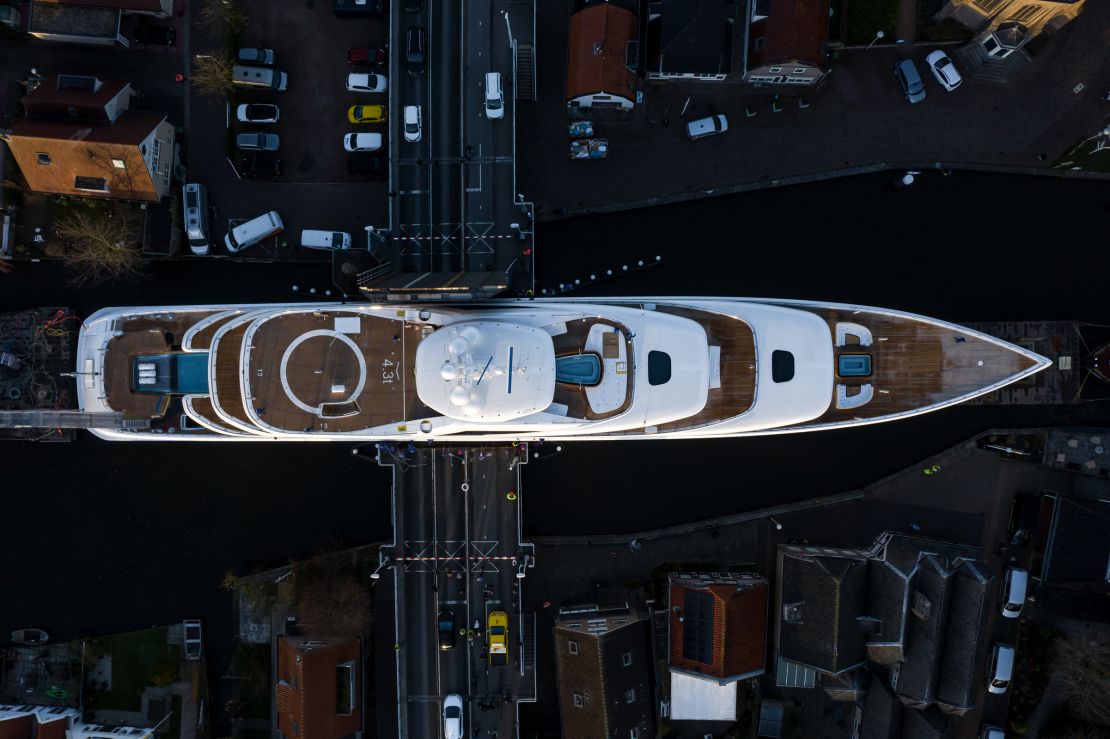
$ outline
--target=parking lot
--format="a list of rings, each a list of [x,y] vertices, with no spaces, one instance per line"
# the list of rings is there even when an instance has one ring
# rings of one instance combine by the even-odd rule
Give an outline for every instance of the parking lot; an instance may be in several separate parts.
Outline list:
[[[387,133],[385,124],[349,124],[346,111],[354,104],[386,104],[386,94],[348,93],[345,88],[348,47],[385,46],[389,32],[385,18],[336,18],[329,2],[271,3],[264,0],[241,0],[250,20],[237,39],[236,48],[259,47],[274,50],[274,68],[288,74],[288,89],[284,92],[238,87],[226,103],[205,98],[191,90],[186,152],[187,180],[208,186],[212,211],[209,237],[213,256],[226,256],[221,240],[229,225],[277,209],[287,230],[275,239],[234,255],[244,259],[316,260],[329,258],[328,254],[299,248],[301,229],[325,229],[351,232],[355,248],[365,245],[365,226],[388,224],[387,183],[386,177],[349,174],[342,136],[350,131]],[[241,175],[244,153],[234,149],[234,133],[249,132],[276,133],[280,138],[280,149],[272,154],[281,160],[281,176],[252,178]],[[223,34],[203,27],[193,17],[190,28],[192,57],[222,54],[226,46]],[[277,124],[238,124],[235,110],[241,103],[275,103],[281,110]]]

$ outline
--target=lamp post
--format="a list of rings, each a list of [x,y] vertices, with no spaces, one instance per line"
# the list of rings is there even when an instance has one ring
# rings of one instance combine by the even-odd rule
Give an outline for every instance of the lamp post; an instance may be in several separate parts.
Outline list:
[[[876,32],[875,36],[865,50],[870,50],[875,43],[884,38],[885,34],[882,30]]]

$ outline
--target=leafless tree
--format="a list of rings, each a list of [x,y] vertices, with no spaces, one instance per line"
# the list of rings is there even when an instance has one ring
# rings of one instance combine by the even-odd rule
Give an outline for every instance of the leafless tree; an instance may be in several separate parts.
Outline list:
[[[127,215],[109,216],[106,210],[74,209],[57,219],[55,226],[56,234],[67,243],[61,260],[74,271],[70,283],[76,285],[89,283],[96,284],[102,281],[140,274],[142,260],[138,242],[139,228],[137,220]]]
[[[370,613],[369,596],[366,588],[353,573],[320,572],[303,586],[298,603],[299,624],[309,633],[320,635],[344,636],[361,634],[369,627]]]
[[[248,20],[248,15],[244,9],[230,0],[207,0],[200,12],[200,20],[201,24],[212,29],[226,28],[230,33],[237,34],[245,28]]]
[[[194,58],[191,82],[202,95],[217,99],[223,99],[229,96],[233,89],[232,70],[234,62],[231,58],[205,55]]]
[[[1062,684],[1063,694],[1070,714],[1079,720],[1101,726],[1110,726],[1110,675],[1110,642],[1076,635],[1069,635],[1056,639],[1055,676]]]

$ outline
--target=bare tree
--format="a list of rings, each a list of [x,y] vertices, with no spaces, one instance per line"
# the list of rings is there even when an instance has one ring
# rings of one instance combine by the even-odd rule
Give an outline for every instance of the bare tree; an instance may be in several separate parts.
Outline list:
[[[1074,635],[1069,635],[1056,639],[1055,676],[1061,683],[1064,697],[1071,715],[1080,720],[1101,726],[1110,726],[1110,675],[1110,642]]]
[[[237,34],[245,28],[249,17],[244,9],[230,0],[207,0],[200,12],[200,21],[202,25],[212,29],[227,28],[230,33]]]
[[[370,616],[368,591],[353,573],[320,572],[303,586],[298,603],[299,624],[311,634],[336,636],[360,635],[368,628]]]
[[[234,63],[229,57],[206,56],[195,56],[191,81],[201,95],[217,99],[223,99],[229,96],[233,89],[232,70]]]
[[[95,284],[112,279],[140,274],[142,259],[138,244],[139,228],[136,220],[125,215],[110,216],[107,211],[74,209],[57,219],[55,229],[58,236],[67,242],[62,261],[75,272],[70,281],[74,286],[89,283]]]

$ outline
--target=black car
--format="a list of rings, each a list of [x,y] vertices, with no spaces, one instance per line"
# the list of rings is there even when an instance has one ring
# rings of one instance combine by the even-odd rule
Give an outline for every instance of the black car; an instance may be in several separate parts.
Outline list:
[[[383,16],[387,14],[387,3],[383,0],[333,0],[333,12],[336,17],[345,18],[353,18],[369,16]]]
[[[1034,493],[1019,493],[1014,497],[1008,529],[1008,539],[1010,544],[1014,546],[1024,546],[1032,537],[1038,521],[1042,496]]]
[[[446,609],[441,609],[437,617],[439,640],[439,648],[444,651],[454,649],[456,640],[455,617],[453,611]]]
[[[280,176],[282,171],[281,160],[275,156],[258,154],[250,156],[244,158],[241,163],[241,175],[248,177],[275,177]]]
[[[379,155],[370,154],[368,155],[349,155],[347,161],[347,169],[350,174],[373,175],[382,175],[385,171],[385,166],[383,158]]]
[[[410,75],[417,76],[423,75],[425,71],[426,49],[425,30],[420,27],[412,27],[407,30],[406,54],[407,70]]]
[[[141,23],[136,27],[134,40],[140,44],[170,46],[174,45],[176,38],[176,32],[174,26],[167,26],[145,23]]]

